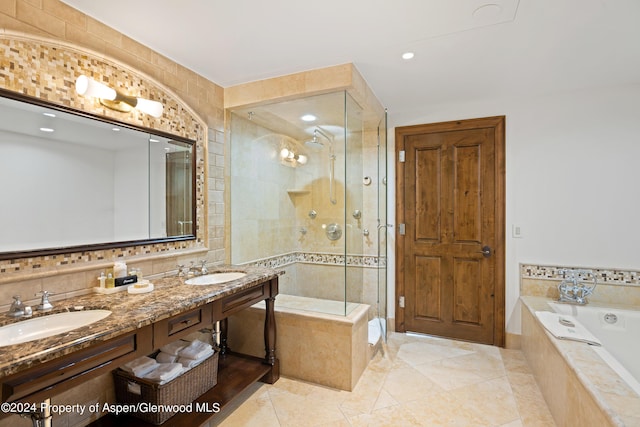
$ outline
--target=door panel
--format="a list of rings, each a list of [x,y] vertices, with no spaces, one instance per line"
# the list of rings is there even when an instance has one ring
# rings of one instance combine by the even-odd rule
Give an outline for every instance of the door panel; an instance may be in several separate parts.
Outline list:
[[[398,221],[405,224],[406,234],[398,237],[398,291],[405,296],[405,307],[398,307],[397,330],[406,330],[499,345],[504,341],[504,212],[504,117],[396,128],[396,142],[398,149],[405,151],[405,161],[398,166]],[[482,253],[485,246],[492,249],[491,257]]]
[[[416,315],[427,319],[438,320],[441,318],[440,305],[441,296],[440,291],[441,276],[440,259],[435,257],[416,257],[416,275],[419,277],[430,277],[433,279],[425,286],[415,288],[415,296],[408,301],[415,301],[416,306],[415,311]]]
[[[441,235],[440,222],[440,202],[442,195],[440,177],[440,164],[442,161],[442,152],[439,146],[434,148],[420,149],[416,150],[416,178],[414,182],[416,186],[415,197],[416,239],[427,241],[438,241]]]

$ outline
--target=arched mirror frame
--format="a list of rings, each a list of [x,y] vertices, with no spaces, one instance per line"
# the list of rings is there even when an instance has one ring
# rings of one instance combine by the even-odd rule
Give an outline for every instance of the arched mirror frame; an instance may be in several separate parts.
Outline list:
[[[121,123],[179,136],[195,141],[195,169],[196,191],[193,196],[195,204],[195,239],[145,244],[141,241],[114,243],[104,251],[91,246],[84,250],[75,247],[56,251],[60,255],[40,256],[15,253],[0,258],[0,283],[35,274],[40,278],[61,270],[69,271],[87,267],[115,257],[142,257],[146,258],[172,256],[187,252],[207,250],[208,234],[206,185],[208,126],[202,115],[217,111],[215,106],[197,104],[203,96],[199,93],[196,99],[187,91],[186,82],[175,78],[176,68],[170,67],[165,71],[156,65],[152,68],[137,67],[85,46],[75,43],[7,29],[0,36],[0,68],[4,71],[0,77],[0,88],[36,99],[44,100],[80,113],[86,113],[101,118],[112,119]],[[156,118],[138,112],[123,113],[105,108],[97,100],[77,95],[73,89],[77,78],[83,74],[128,94],[162,102],[164,109],[162,117]],[[211,91],[212,86],[195,84],[198,90]],[[188,96],[189,102],[185,101],[184,96]]]
[[[181,235],[134,240],[119,241],[43,248],[39,249],[0,252],[0,260],[19,259],[62,254],[104,250],[137,246],[196,240],[197,214],[197,207],[196,203],[197,195],[196,150],[196,141],[158,130],[135,125],[95,114],[70,108],[15,92],[0,88],[0,97],[7,98],[50,109],[72,114],[89,120],[93,120],[129,129],[140,131],[148,134],[170,139],[191,146],[193,154],[191,158],[191,218],[193,219],[190,232]],[[44,208],[42,213],[47,214]]]

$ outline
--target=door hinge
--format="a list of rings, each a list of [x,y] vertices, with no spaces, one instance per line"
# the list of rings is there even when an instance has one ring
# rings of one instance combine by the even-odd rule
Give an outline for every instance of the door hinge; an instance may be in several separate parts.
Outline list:
[[[405,150],[401,150],[400,152],[399,150],[399,162],[404,163],[405,161]]]
[[[398,228],[400,236],[401,235],[405,235],[406,231],[406,228],[404,223],[400,223]]]
[[[404,296],[400,296],[399,299],[399,307],[401,308],[405,308],[405,298]]]

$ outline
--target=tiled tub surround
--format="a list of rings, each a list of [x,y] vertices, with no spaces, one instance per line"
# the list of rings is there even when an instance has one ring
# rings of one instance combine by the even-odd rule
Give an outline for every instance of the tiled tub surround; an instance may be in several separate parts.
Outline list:
[[[276,346],[280,363],[280,372],[284,376],[347,391],[353,390],[366,367],[369,360],[367,312],[370,306],[363,304],[353,304],[348,315],[332,314],[325,313],[344,311],[344,302],[324,300],[281,294],[276,298],[275,313],[277,327],[276,336]],[[264,320],[264,303],[258,303],[252,307],[234,315],[229,318],[229,340],[232,344],[232,350],[258,357],[265,351],[260,346],[260,326]],[[333,303],[343,307],[317,307]]]
[[[522,296],[522,349],[534,374],[551,412],[558,426],[640,426],[640,398],[588,344],[574,341],[558,340],[545,330],[535,316],[535,311],[541,310],[552,311],[548,305],[549,297]]]
[[[82,306],[86,309],[104,309],[111,310],[112,314],[103,320],[75,330],[72,334],[66,333],[35,341],[0,348],[0,372],[5,376],[24,370],[39,363],[54,359],[178,314],[246,289],[257,283],[277,277],[280,273],[269,268],[222,266],[211,269],[211,273],[221,271],[245,271],[248,276],[216,286],[194,286],[184,284],[184,278],[172,277],[153,279],[154,291],[144,294],[129,294],[125,291],[107,295],[99,294],[91,294],[55,302],[53,311],[43,314],[33,311],[35,316],[67,311],[68,308]],[[15,319],[3,313],[0,318],[0,326],[23,320]]]
[[[591,302],[621,304],[632,306],[640,306],[640,271],[634,270],[613,269],[582,267],[576,267],[544,266],[528,264],[520,264],[520,295],[531,296],[542,296],[558,300],[559,295],[557,287],[564,277],[562,269],[581,269],[592,270],[597,280],[597,285],[593,294],[587,298]]]
[[[251,262],[243,265],[259,266],[282,269],[288,273],[281,278],[280,285],[280,293],[305,297],[335,301],[342,301],[355,302],[369,305],[369,318],[377,317],[376,304],[378,300],[378,279],[379,269],[386,267],[386,259],[368,255],[320,253],[299,251],[280,255]]]

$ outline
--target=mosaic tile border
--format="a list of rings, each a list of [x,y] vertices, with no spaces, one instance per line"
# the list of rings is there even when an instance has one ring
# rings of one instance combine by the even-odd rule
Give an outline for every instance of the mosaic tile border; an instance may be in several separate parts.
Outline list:
[[[640,270],[634,270],[611,269],[601,268],[596,268],[569,266],[545,266],[529,264],[520,264],[520,278],[526,279],[561,280],[565,278],[561,270],[566,269],[585,269],[592,270],[599,284],[634,286],[640,286]]]
[[[27,95],[47,100],[56,104],[112,118],[119,121],[176,134],[196,141],[196,207],[197,225],[195,241],[181,241],[104,250],[67,253],[58,255],[13,259],[0,261],[0,273],[12,273],[17,276],[51,270],[70,265],[78,265],[107,259],[166,253],[172,251],[204,247],[206,234],[205,183],[206,170],[205,153],[206,125],[175,94],[153,79],[125,65],[77,46],[20,34],[5,33],[0,35],[0,87]],[[105,108],[95,101],[77,95],[74,89],[76,76],[85,73],[114,87],[134,88],[142,96],[162,102],[165,106],[165,112],[161,118],[155,119],[141,113],[125,115]]]
[[[304,263],[322,265],[330,265],[341,266],[345,265],[345,257],[347,267],[382,268],[386,267],[387,261],[386,257],[382,257],[363,255],[349,255],[335,254],[321,253],[299,252],[293,252],[248,262],[240,265],[242,265],[272,268],[282,267],[296,263]]]

